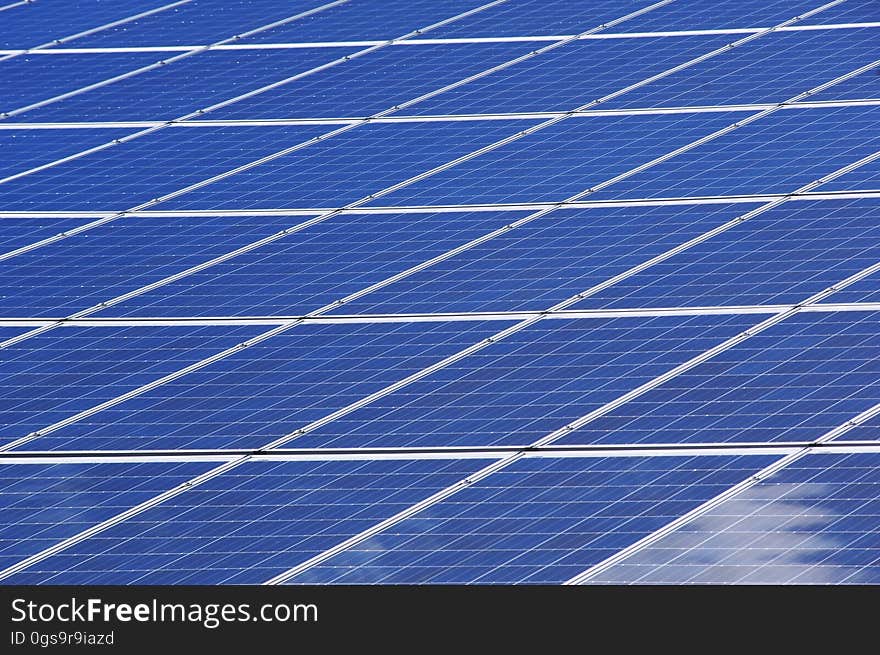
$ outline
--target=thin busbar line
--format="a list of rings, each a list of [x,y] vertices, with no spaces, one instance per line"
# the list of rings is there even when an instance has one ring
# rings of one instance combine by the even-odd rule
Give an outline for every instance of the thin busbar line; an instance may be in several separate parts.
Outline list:
[[[146,11],[73,34],[69,36],[56,39],[27,49],[4,52],[0,51],[0,62],[23,55],[47,52],[49,48],[81,38],[88,36],[137,20],[192,2],[192,0],[177,0],[177,1]]]
[[[4,11],[18,7],[24,6],[32,3],[36,0],[20,0],[19,2],[15,2],[11,4],[4,6],[0,7],[0,11]]]
[[[613,32],[578,36],[578,40],[605,40],[749,34],[766,30],[767,26],[758,27],[618,33]],[[477,44],[496,43],[547,42],[566,40],[576,35],[566,34],[562,35],[532,35],[488,37],[422,38],[392,44],[398,46]],[[217,46],[217,50],[265,50],[348,47],[366,47],[382,44],[382,40],[354,40],[348,41],[292,42],[233,44]],[[180,52],[200,47],[200,45],[172,45],[168,46],[125,46],[117,47],[61,48],[36,52],[35,54],[50,54],[54,55],[159,52]],[[880,22],[795,25],[784,27],[779,31],[792,32],[839,29],[856,29],[880,27]],[[24,53],[28,51],[17,49],[0,49],[0,55]]]
[[[521,449],[473,474],[436,493],[430,497],[312,557],[296,566],[275,576],[264,583],[270,585],[281,584],[378,534],[400,522],[441,501],[525,457],[529,450]],[[801,306],[813,303],[880,270],[880,261],[819,293],[810,296],[792,310],[775,316],[762,322],[647,383],[609,403],[587,417],[596,417],[602,409],[608,411],[654,388],[660,384],[779,322],[796,314]],[[691,512],[671,523],[677,525],[687,517],[689,521],[697,510],[707,511],[713,501],[721,502],[725,499],[764,478],[809,452],[810,447],[796,453],[786,456]],[[553,432],[529,445],[530,450],[547,446],[587,421],[582,419]],[[850,425],[855,419],[842,426],[817,439],[815,443],[824,443],[854,426]],[[581,580],[585,573],[568,582]],[[646,538],[637,542],[644,548]],[[880,414],[880,405],[875,411]]]
[[[410,115],[388,115],[371,119],[374,124],[531,120],[562,117],[570,113],[572,118],[710,113],[741,112],[757,112],[775,107],[777,103],[626,108],[616,109],[596,109],[574,112],[559,111],[474,114]],[[320,125],[345,125],[362,121],[367,117],[354,116],[350,117],[307,117],[297,118],[196,120],[184,119],[144,121],[0,123],[0,130],[111,129],[168,127],[173,128],[265,127]],[[792,103],[783,109],[820,109],[880,105],[880,98],[864,98],[860,99],[830,100]]]
[[[335,0],[323,5],[253,29],[210,44],[198,47],[180,54],[95,83],[12,110],[0,113],[0,119],[4,119],[75,96],[109,85],[164,66],[171,63],[211,50],[218,45],[239,40],[295,21],[318,13],[327,9],[349,2],[351,0]]]

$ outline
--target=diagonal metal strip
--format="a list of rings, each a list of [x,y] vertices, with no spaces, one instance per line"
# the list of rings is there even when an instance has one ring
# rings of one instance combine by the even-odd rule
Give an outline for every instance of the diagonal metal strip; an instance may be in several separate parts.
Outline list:
[[[0,57],[1,62],[23,55],[39,53],[51,48],[122,25],[171,9],[190,3],[193,0],[177,0],[177,1],[146,11],[79,32],[69,36],[60,38],[29,48],[15,51]]]

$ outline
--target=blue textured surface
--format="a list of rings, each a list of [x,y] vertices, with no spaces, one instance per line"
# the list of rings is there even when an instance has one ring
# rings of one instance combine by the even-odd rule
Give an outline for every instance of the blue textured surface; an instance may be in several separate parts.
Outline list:
[[[819,7],[822,3],[811,2],[807,0],[746,0],[742,2],[707,2],[703,0],[677,0],[667,5],[618,26],[615,31],[630,32],[746,28],[768,27],[782,23]]]
[[[316,75],[302,79],[221,109],[210,117],[218,119],[233,119],[364,116],[388,110],[399,104],[407,102],[531,51],[534,43],[471,44],[403,46],[383,48],[327,69]],[[358,52],[354,47],[321,50],[339,56]],[[427,104],[433,107],[434,101],[426,100],[414,105],[414,109]],[[476,113],[488,113],[492,106],[478,107]],[[436,98],[447,96],[445,92]]]
[[[14,120],[35,122],[165,120],[177,118],[315,68],[351,52],[350,48],[306,48],[291,50],[271,50],[211,51],[189,56],[154,69],[76,96],[17,115]],[[170,58],[181,53],[153,53],[154,58]],[[68,61],[66,56],[45,58],[51,63]],[[213,119],[219,116],[207,114],[199,118]],[[93,58],[107,55],[89,55]]]
[[[291,442],[291,447],[356,447],[528,445],[581,416],[745,329],[756,320],[754,316],[676,316],[649,318],[550,320],[528,327],[430,375]]]
[[[372,124],[356,128],[301,151],[296,152],[163,204],[168,209],[240,209],[274,207],[337,207],[361,199],[509,136],[533,125],[536,121],[485,121],[385,124]],[[265,128],[259,127],[248,135],[265,147]],[[216,153],[217,144],[210,150]]]
[[[100,152],[0,185],[0,200],[5,210],[70,211],[89,210],[114,212],[124,210],[251,162],[280,150],[306,141],[327,131],[326,126],[267,127],[184,128],[164,130],[114,146]]]
[[[627,307],[665,307],[796,303],[880,261],[880,199],[831,202],[790,202],[760,214],[721,234],[615,284],[575,305],[575,309]],[[841,302],[845,291],[830,298],[834,302]]]
[[[872,153],[880,147],[880,137],[875,128],[880,117],[880,107],[844,107],[816,110],[782,110],[635,175],[593,195],[592,199],[698,196],[735,194],[787,193]]]
[[[356,215],[342,214],[195,274],[103,311],[102,316],[150,316],[289,315],[306,314],[399,273],[506,224],[524,214],[517,212]],[[343,304],[338,311],[348,313],[349,304]],[[287,218],[289,226],[298,224],[293,218]],[[230,226],[227,231],[234,234],[236,228]]]
[[[753,209],[755,204],[743,204],[604,208],[557,211],[498,236],[462,253],[368,294],[331,312],[336,314],[409,313],[480,311],[544,310],[577,294],[582,293],[639,264]]]
[[[0,316],[67,316],[160,280],[305,221],[309,217],[273,216],[245,217],[154,218],[126,217],[46,246],[40,247],[0,263],[0,273],[8,283],[0,292]],[[182,288],[192,284],[194,279],[191,275],[181,282]],[[181,316],[193,315],[189,309],[182,309],[176,313]],[[170,293],[167,287],[158,287],[157,295]],[[60,226],[45,237],[62,230]],[[63,224],[71,221],[52,219]],[[4,219],[8,222],[22,219]]]
[[[262,331],[261,327],[195,327],[59,328],[24,340],[0,351],[0,444],[5,444],[173,372],[238,343]]]
[[[658,38],[582,40],[569,43],[416,104],[402,113],[413,115],[484,113],[497,113],[523,111],[560,111],[571,110],[615,92],[727,44],[729,36],[692,36],[686,39]],[[530,47],[535,50],[548,44],[530,42]],[[621,97],[628,98],[631,91]]]
[[[685,525],[594,578],[590,582],[625,584],[876,584],[880,583],[880,534],[878,530],[878,499],[880,495],[880,453],[858,453],[854,454],[813,454],[800,459]]]
[[[867,190],[880,191],[880,157],[874,160],[861,166],[822,185],[817,190],[818,192],[839,191],[856,191]]]
[[[489,463],[485,460],[435,460],[250,462],[235,468],[4,580],[13,584],[178,584],[261,583],[458,481]]]
[[[344,324],[303,324],[155,389],[25,444],[27,450],[233,448],[257,448],[408,376],[508,326],[510,322],[486,322]]]
[[[12,48],[21,49],[30,48],[63,38],[169,4],[170,2],[159,0],[41,0],[5,11],[0,26],[0,48]],[[83,40],[71,41],[69,47],[79,46]]]
[[[87,223],[89,219],[37,218],[18,218],[0,219],[0,248],[4,253],[36,242],[60,233],[66,230],[75,228]],[[10,291],[4,287],[0,292],[0,296],[4,296]]]
[[[29,170],[34,167],[50,163],[58,159],[79,153],[84,150],[101,145],[132,133],[133,129],[54,129],[40,130],[20,129],[0,130],[0,149],[3,153],[3,157],[0,161],[0,179]]]
[[[204,462],[160,463],[0,464],[0,570],[133,507],[202,473],[217,465]]]
[[[774,442],[813,441],[880,401],[880,315],[876,312],[849,313],[803,313],[791,317],[725,351],[580,428],[559,442],[570,444],[736,442]]]
[[[847,2],[839,4],[804,20],[802,24],[823,24],[869,22],[880,22],[880,9],[874,0],[848,0]]]
[[[844,75],[878,59],[877,44],[880,33],[876,28],[780,32],[764,36],[610,101],[606,106],[617,108],[714,105],[780,102]],[[840,97],[832,87],[814,98],[832,100]],[[668,49],[679,43],[680,38],[665,38]],[[726,42],[732,41],[728,34]]]
[[[461,584],[466,583],[561,583],[643,537],[751,475],[774,460],[773,456],[735,457],[525,458],[291,579],[291,583]]]
[[[877,68],[873,68],[837,84],[815,95],[813,99],[822,101],[832,100],[880,99],[880,75]]]
[[[374,201],[370,204],[397,206],[403,205],[553,201],[562,200],[729,125],[743,116],[740,112],[631,116],[599,116],[567,119]],[[505,136],[516,134],[517,129],[510,125]],[[601,194],[614,196],[615,185]]]

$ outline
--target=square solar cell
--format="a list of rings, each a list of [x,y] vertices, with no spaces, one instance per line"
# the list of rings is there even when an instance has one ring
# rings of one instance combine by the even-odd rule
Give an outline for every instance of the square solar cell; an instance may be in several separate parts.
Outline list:
[[[590,411],[603,405],[739,332],[755,321],[755,316],[670,316],[641,318],[545,320],[509,336],[419,380],[291,441],[288,446],[303,448],[353,448],[528,445]]]
[[[89,219],[63,218],[45,218],[15,217],[13,218],[0,218],[0,249],[5,253],[31,244],[88,223]],[[0,296],[4,297],[12,290],[4,287],[0,292]],[[0,264],[1,268],[5,264]]]
[[[789,202],[760,214],[737,226],[678,254],[581,301],[574,308],[662,307],[796,303],[870,266],[880,259],[880,223],[876,220],[880,209],[880,199],[845,201]],[[833,300],[838,303],[842,298],[835,295]]]
[[[875,152],[880,144],[880,137],[874,128],[880,115],[880,107],[842,107],[837,108],[782,110],[745,126],[650,168],[593,195],[591,199],[646,198],[743,194],[788,193]]]
[[[214,467],[216,463],[200,462],[127,463],[64,463],[42,464],[8,463],[0,464],[0,571],[14,564],[172,488]]]
[[[847,454],[825,453],[808,455],[787,466],[589,580],[593,583],[633,584],[880,584],[880,482],[880,454],[873,451]]]
[[[115,139],[129,135],[136,130],[130,129],[1,129],[0,134],[0,148],[5,156],[0,161],[0,185],[10,176],[25,172],[35,167],[45,165],[62,158],[77,154],[87,149],[103,145]]]
[[[142,316],[298,315],[309,313],[388,278],[492,231],[520,217],[522,212],[495,212],[412,214],[339,215],[253,250],[102,311],[101,315],[133,317]],[[296,225],[296,219],[288,218],[288,225]],[[229,218],[219,218],[217,222],[229,222]],[[227,230],[234,234],[235,226]]]
[[[330,312],[340,314],[458,312],[481,311],[544,310],[628,270],[748,211],[757,205],[741,204],[573,209],[559,210],[504,233],[484,243],[366,295]]]
[[[530,111],[568,111],[644,80],[726,44],[730,37],[714,35],[679,38],[600,39],[574,41],[406,108],[402,113],[412,115],[455,114]],[[545,45],[532,42],[529,46],[535,49]],[[688,102],[680,104],[700,104]]]
[[[814,441],[880,401],[880,314],[872,312],[799,313],[751,337],[590,422],[558,441],[563,444],[757,442]]]
[[[487,460],[469,459],[455,460],[427,459],[423,460],[338,461],[251,461],[239,466],[7,578],[5,582],[15,584],[55,583],[60,584],[257,584],[386,519],[487,465]]]
[[[878,55],[876,45],[879,33],[876,28],[777,32],[757,39],[667,77],[629,92],[608,102],[607,108],[694,106],[781,102],[853,71],[876,60]],[[671,50],[683,37],[661,39]],[[837,99],[834,86],[817,99]]]
[[[561,201],[729,125],[742,117],[742,113],[720,113],[623,116],[597,116],[569,118],[376,200],[372,204],[399,206],[403,205]],[[596,196],[608,197],[618,187],[618,183]],[[511,125],[507,134],[512,135],[518,131]]]
[[[352,48],[307,48],[288,50],[228,50],[210,51],[189,56],[117,82],[14,116],[13,120],[38,122],[170,120],[233,98],[326,64],[351,52]],[[68,60],[69,55],[43,58],[48,63]],[[181,53],[153,53],[154,58],[171,58]],[[107,56],[92,54],[91,59]],[[203,118],[216,118],[212,113]]]
[[[0,445],[4,445],[55,422],[130,391],[243,341],[261,331],[260,327],[213,327],[157,327],[91,328],[61,327],[0,349]]]
[[[549,458],[535,457],[521,459],[434,505],[307,570],[291,579],[291,583],[469,584],[530,583],[558,584],[659,528],[734,485],[774,460],[773,456],[749,456]]]
[[[129,216],[0,262],[0,274],[6,282],[0,294],[0,316],[62,317],[76,313],[158,281],[257,241],[309,219],[305,217],[280,216],[157,218]],[[27,219],[1,219],[0,228],[8,224]],[[192,283],[192,277],[184,277],[179,285],[186,287]],[[194,314],[188,307],[176,313],[183,316]],[[156,293],[167,293],[166,287],[160,287]],[[44,236],[60,232],[60,227]],[[63,223],[65,219],[49,219]],[[213,315],[224,313],[218,309]]]
[[[256,127],[169,129],[148,135],[4,184],[0,186],[0,202],[6,210],[67,211],[90,210],[112,212],[128,209],[168,193],[176,191],[283,149],[306,141],[327,131],[326,126],[262,126]]]
[[[510,325],[503,321],[473,322],[302,324],[202,368],[23,445],[29,450],[170,449],[207,448],[258,448],[412,374]]]

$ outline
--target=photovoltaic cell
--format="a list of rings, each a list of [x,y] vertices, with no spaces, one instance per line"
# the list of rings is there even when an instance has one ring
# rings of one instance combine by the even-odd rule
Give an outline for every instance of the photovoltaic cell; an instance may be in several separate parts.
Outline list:
[[[676,316],[641,318],[545,320],[515,333],[463,359],[290,442],[290,447],[308,448],[527,445],[581,416],[745,329],[756,317],[755,316]]]
[[[88,219],[36,218],[2,218],[0,222],[0,251],[7,252],[33,243],[87,223]],[[0,298],[5,298],[11,289],[3,288],[0,292]]]
[[[801,0],[747,0],[743,2],[706,3],[700,0],[677,0],[672,3],[615,27],[615,31],[632,32],[769,27],[786,21],[816,8],[823,4]],[[817,16],[822,16],[821,11]]]
[[[880,143],[873,127],[880,116],[880,107],[842,107],[825,109],[780,111],[711,141],[596,193],[591,199],[645,198],[742,194],[787,193],[876,151]]]
[[[812,454],[798,460],[591,579],[591,583],[632,584],[876,584],[880,582],[879,483],[880,454],[874,452],[846,454]]]
[[[26,49],[65,37],[156,8],[168,3],[161,0],[115,0],[111,1],[89,0],[40,0],[39,3],[31,3],[5,13],[0,28],[0,48],[9,49]],[[78,45],[81,41],[77,40],[70,43]]]
[[[494,230],[523,215],[518,212],[481,212],[466,214],[458,213],[357,215],[342,214],[196,274],[103,311],[102,315],[133,317],[140,316],[298,315],[306,314]],[[287,225],[296,225],[298,220],[287,218]],[[168,234],[176,236],[178,232],[172,229]],[[126,256],[117,249],[117,257]]]
[[[641,81],[726,44],[730,37],[717,36],[696,36],[685,39],[658,38],[583,40],[569,43],[409,107],[402,113],[413,115],[514,112],[519,111],[563,111],[570,110]],[[536,44],[532,41],[528,46],[535,50]]]
[[[871,99],[880,99],[880,75],[877,68],[873,68],[820,92],[813,97],[814,100],[821,101]]]
[[[275,207],[339,207],[365,197],[488,145],[535,124],[535,120],[493,121],[487,120],[447,123],[372,124],[357,128],[304,150],[296,152],[163,204],[167,209],[241,209]],[[263,127],[257,127],[247,135],[264,146],[268,138]],[[209,150],[216,153],[221,146],[215,142]]]
[[[803,24],[823,24],[842,23],[875,22],[880,21],[880,8],[871,0],[848,0],[847,2],[839,4],[804,20]]]
[[[4,91],[0,107],[0,114],[11,111],[95,84],[139,68],[153,64],[161,59],[162,55],[158,53],[138,53],[71,54],[61,55],[24,55],[2,62],[0,69],[0,86]],[[30,114],[26,112],[19,115],[25,120],[30,120]]]
[[[720,225],[758,206],[747,204],[597,208],[578,210],[558,210],[496,237],[462,253],[368,294],[331,312],[337,314],[410,313],[482,311],[544,310]]]
[[[637,457],[597,458],[524,458],[291,579],[291,583],[409,584],[518,583],[558,584],[643,537],[751,475],[776,458],[765,456]]]
[[[824,184],[819,188],[822,192],[841,191],[880,190],[880,157],[843,175],[831,181]]]
[[[428,34],[423,38],[456,38],[501,37],[537,35],[573,35],[598,27],[604,23],[614,20],[651,4],[643,1],[595,0],[583,5],[573,4],[565,0],[511,0],[486,10],[442,27]]]
[[[0,351],[0,445],[7,444],[34,431],[171,373],[255,335],[265,328],[251,326],[189,327],[136,327],[114,328],[64,327],[29,338]]]
[[[796,303],[870,266],[880,259],[880,227],[876,219],[880,206],[880,201],[872,199],[836,202],[790,202],[760,214],[733,228],[581,301],[573,308],[665,307]],[[841,299],[835,294],[834,303]]]
[[[290,24],[269,30],[244,39],[242,43],[279,43],[392,39],[474,9],[486,3],[479,0],[445,0],[441,4],[431,0],[385,0],[380,4],[365,0],[354,0],[326,10]]]
[[[201,45],[217,42],[295,15],[324,4],[319,0],[291,0],[283,2],[276,0],[225,0],[220,4],[211,0],[193,0],[193,2],[104,31],[76,41],[77,47],[110,47],[172,45]]]
[[[880,401],[880,315],[876,312],[799,313],[719,354],[578,429],[558,442],[568,444],[738,442],[774,442],[813,441]]]
[[[723,105],[727,104],[781,102],[857,69],[876,60],[878,56],[876,45],[880,33],[874,28],[779,32],[757,39],[667,77],[627,93],[608,102],[607,107],[616,108]],[[661,38],[669,49],[681,49],[683,39],[687,42],[696,37]],[[824,96],[809,99],[835,99],[839,97],[832,86]],[[731,35],[716,38],[731,41]],[[623,40],[625,46],[632,42]]]
[[[366,116],[387,110],[400,103],[406,102],[531,51],[534,43],[465,43],[450,45],[424,45],[416,47],[386,47],[325,70],[320,73],[228,106],[210,115],[215,119],[233,119]],[[340,56],[357,52],[355,48],[319,49]],[[487,113],[490,107],[479,107],[479,113]],[[290,52],[299,53],[299,48]]]
[[[258,584],[405,509],[490,463],[485,460],[425,460],[248,462],[40,562],[6,579],[8,583],[131,584]]]
[[[510,325],[507,321],[483,322],[302,324],[178,379],[25,444],[27,450],[168,449],[205,448],[259,448],[315,419],[321,418],[430,365]]]
[[[204,462],[155,462],[149,463],[0,464],[0,570],[135,506],[202,473],[216,465]]]
[[[15,116],[13,120],[39,122],[164,120],[176,118],[319,66],[350,53],[352,48],[309,48],[292,50],[248,51],[209,51],[185,58],[103,87]],[[49,65],[57,60],[66,61],[68,55],[50,58]],[[169,55],[153,53],[155,58]],[[217,118],[212,113],[202,118]],[[92,59],[107,55],[89,55]]]
[[[262,126],[179,129],[169,129],[111,147],[100,152],[0,185],[0,201],[6,210],[68,211],[91,210],[113,212],[127,209],[248,163],[327,132],[326,126]]]
[[[603,116],[567,119],[436,175],[378,199],[371,204],[398,206],[402,205],[560,201],[728,125],[742,117],[741,113],[725,113],[630,116]],[[517,131],[511,124],[508,133],[514,135]]]
[[[0,295],[0,316],[62,317],[67,316],[212,259],[304,221],[310,217],[271,216],[174,218],[147,218],[131,216],[0,262],[0,274],[7,283]],[[178,284],[185,289],[193,282],[187,276]],[[176,313],[183,316],[193,315],[187,308]],[[169,293],[162,286],[158,294]],[[219,308],[213,315],[222,314]],[[44,236],[59,232],[60,228]]]

